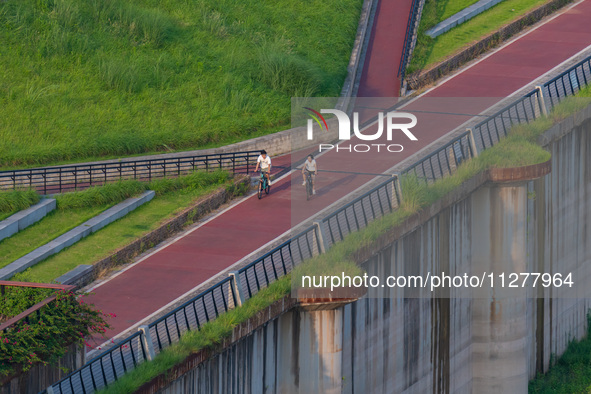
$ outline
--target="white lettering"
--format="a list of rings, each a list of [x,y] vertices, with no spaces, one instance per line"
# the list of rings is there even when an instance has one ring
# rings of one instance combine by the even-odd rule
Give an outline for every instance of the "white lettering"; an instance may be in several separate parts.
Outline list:
[[[388,145],[387,150],[390,152],[395,153],[402,152],[403,150],[403,146],[399,144],[390,144],[392,145]],[[392,150],[392,147],[400,148],[397,150]]]
[[[367,152],[372,149],[371,148],[369,145],[365,144],[358,144],[354,145],[354,151],[357,152],[362,153]],[[364,150],[360,149],[363,148]]]
[[[339,126],[339,140],[349,140],[351,131],[350,121],[348,115],[344,112],[339,110],[333,109],[322,109],[319,111],[323,114],[327,113],[334,114],[337,118]]]
[[[312,287],[312,278],[309,276],[302,276],[302,287]],[[308,286],[306,286],[306,280],[308,280]]]
[[[353,120],[354,134],[361,140],[368,141],[372,140],[376,140],[380,138],[383,132],[383,123],[384,114],[380,112],[378,116],[378,129],[375,134],[371,135],[366,135],[361,133],[359,129],[359,119],[358,121],[359,116],[356,111],[353,115],[354,122]]]
[[[415,141],[419,140],[408,130],[417,124],[417,119],[415,115],[409,113],[395,112],[389,112],[387,118],[387,139],[392,141],[392,130],[398,129],[405,133],[406,136],[411,140]],[[409,123],[403,124],[397,123],[393,123],[393,118],[406,118],[412,121]]]

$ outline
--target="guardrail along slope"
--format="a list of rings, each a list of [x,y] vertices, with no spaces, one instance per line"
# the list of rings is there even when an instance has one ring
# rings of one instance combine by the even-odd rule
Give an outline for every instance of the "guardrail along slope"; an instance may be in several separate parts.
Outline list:
[[[114,381],[138,364],[147,360],[174,342],[187,330],[198,330],[203,323],[209,321],[254,295],[262,288],[293,269],[294,265],[321,252],[332,243],[341,241],[348,233],[366,227],[368,223],[396,209],[398,204],[399,187],[397,177],[393,177],[327,216],[319,225],[312,225],[284,243],[239,270],[237,274],[228,277],[126,339],[113,348],[89,361],[84,367],[52,386],[50,391],[59,393],[90,392],[105,386]],[[411,173],[429,183],[455,172],[461,161],[472,158],[480,151],[495,145],[500,139],[507,135],[512,125],[528,123],[542,116],[565,98],[574,95],[591,80],[591,56],[549,80],[541,87],[527,94],[476,125],[420,161],[409,166],[403,173]],[[324,234],[329,234],[330,239],[323,239],[319,226],[323,226]],[[237,288],[243,289],[243,294],[237,295]],[[153,343],[153,354],[149,347]]]

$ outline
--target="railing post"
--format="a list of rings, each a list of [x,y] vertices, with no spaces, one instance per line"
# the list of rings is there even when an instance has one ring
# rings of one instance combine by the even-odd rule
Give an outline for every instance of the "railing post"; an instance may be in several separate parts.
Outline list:
[[[468,135],[473,157],[477,157],[479,153],[477,148],[474,136],[473,130],[472,128],[468,128],[469,135]]]
[[[325,241],[327,239],[325,233],[324,229],[321,222],[316,221],[312,223],[317,227],[316,231],[317,231],[320,253],[322,254],[326,253],[326,252],[328,248]]]
[[[395,173],[391,175],[393,179],[392,185],[393,189],[392,194],[392,199],[396,198],[397,200],[397,206],[399,206],[402,202],[402,194],[400,182],[399,173]],[[394,204],[391,205],[394,206]]]
[[[137,330],[141,332],[140,339],[146,351],[146,356],[149,361],[154,360],[155,356],[155,352],[153,343],[152,338],[149,331],[149,326],[145,325],[140,325]]]
[[[236,297],[237,306],[242,306],[245,300],[244,297],[244,293],[242,287],[242,285],[239,278],[239,272],[237,271],[232,271],[228,274],[231,278],[230,285],[232,286],[234,293]]]
[[[543,115],[547,117],[548,113],[546,105],[542,86],[538,86],[540,85],[536,86],[536,90],[538,90],[538,101]]]

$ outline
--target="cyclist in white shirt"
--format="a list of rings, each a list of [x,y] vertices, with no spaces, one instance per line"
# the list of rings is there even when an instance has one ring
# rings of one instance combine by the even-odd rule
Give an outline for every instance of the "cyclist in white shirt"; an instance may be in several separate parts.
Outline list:
[[[266,150],[261,150],[261,154],[258,156],[256,165],[255,172],[258,172],[260,165],[261,173],[265,174],[265,176],[267,179],[268,185],[271,185],[270,177],[271,165],[271,159],[267,154]]]
[[[305,186],[306,184],[306,171],[310,172],[312,177],[312,180],[313,194],[316,194],[315,189],[315,179],[318,169],[318,167],[313,155],[309,154],[302,168],[302,173],[303,181],[302,185]]]

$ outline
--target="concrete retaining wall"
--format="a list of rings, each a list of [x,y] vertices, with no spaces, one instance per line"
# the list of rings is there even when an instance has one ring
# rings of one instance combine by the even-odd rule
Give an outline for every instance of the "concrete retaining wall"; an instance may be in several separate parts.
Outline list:
[[[17,273],[21,272],[67,247],[72,245],[88,235],[97,231],[109,224],[119,219],[143,204],[151,200],[155,194],[153,191],[148,191],[137,197],[128,199],[110,208],[93,218],[80,225],[22,257],[16,260],[12,263],[0,269],[0,280],[5,280],[9,279]]]
[[[53,365],[34,365],[29,371],[12,376],[0,378],[0,394],[29,394],[38,393],[42,391],[51,384],[63,378],[69,373],[81,367],[85,362],[83,345],[72,344],[68,348],[66,354],[62,357]]]
[[[56,203],[55,199],[43,199],[38,203],[26,209],[19,212],[0,222],[0,241],[13,235],[19,231],[37,222],[47,215],[50,212],[56,208]]]
[[[526,392],[528,380],[549,367],[551,356],[562,354],[572,338],[580,338],[586,333],[587,313],[591,307],[591,233],[586,229],[591,218],[591,117],[583,122],[574,117],[546,133],[548,148],[553,154],[551,173],[538,179],[509,182],[490,182],[481,174],[467,182],[454,193],[396,227],[356,254],[370,275],[422,275],[445,272],[452,275],[475,272],[482,269],[492,272],[572,272],[577,283],[576,298],[561,297],[567,292],[562,288],[508,289],[497,286],[492,290],[474,293],[464,288],[447,290],[434,296],[428,289],[418,295],[402,288],[371,290],[365,298],[336,310],[306,312],[295,309],[290,310],[228,346],[221,352],[179,374],[157,380],[143,388],[145,393],[215,393],[233,390],[248,393],[268,392],[277,393],[455,392],[510,393]]]

